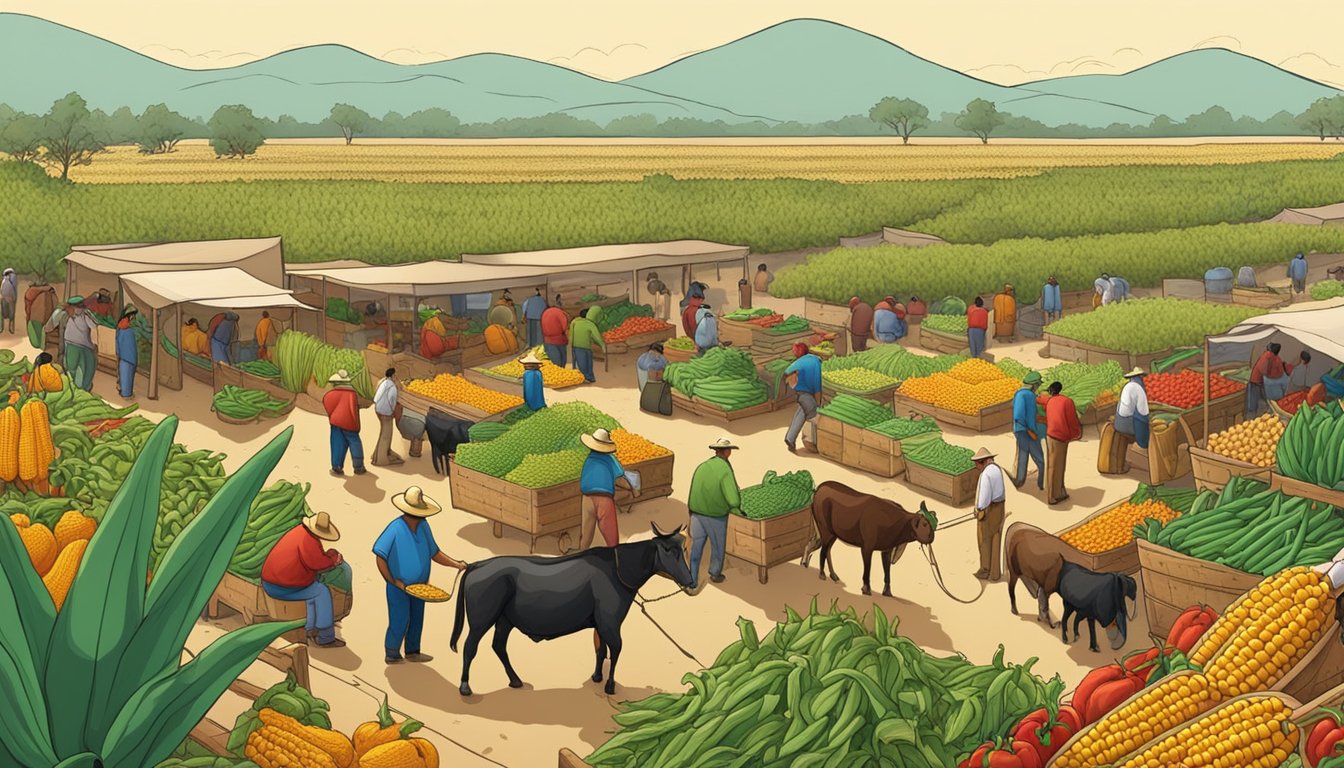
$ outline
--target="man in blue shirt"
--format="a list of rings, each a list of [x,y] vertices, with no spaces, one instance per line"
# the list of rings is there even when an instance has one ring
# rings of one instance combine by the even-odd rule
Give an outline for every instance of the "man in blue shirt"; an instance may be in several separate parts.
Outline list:
[[[419,487],[411,486],[405,492],[392,496],[392,504],[403,514],[388,525],[375,542],[373,548],[379,572],[387,584],[386,591],[389,619],[385,642],[386,663],[395,664],[404,661],[401,654],[403,643],[406,651],[405,659],[414,662],[429,662],[433,657],[420,652],[425,602],[405,592],[406,585],[429,583],[431,562],[463,570],[467,564],[450,557],[440,550],[425,519],[440,512],[443,507],[424,495]]]
[[[1308,264],[1303,253],[1299,252],[1290,263],[1288,270],[1288,275],[1291,279],[1293,292],[1300,294],[1305,292],[1308,269]]]
[[[544,380],[541,371],[541,360],[537,358],[534,351],[530,351],[519,362],[523,365],[524,371],[522,378],[523,396],[527,408],[534,411],[539,410],[546,407],[544,396]]]
[[[1020,488],[1025,484],[1028,470],[1029,459],[1036,463],[1038,475],[1038,488],[1044,490],[1044,454],[1042,443],[1046,428],[1043,415],[1037,401],[1036,392],[1043,380],[1038,372],[1032,371],[1023,378],[1023,385],[1015,394],[1012,402],[1013,420],[1013,431],[1017,447],[1016,471],[1012,481],[1015,487]]]
[[[820,358],[810,352],[808,345],[800,342],[793,345],[794,360],[784,372],[797,395],[797,408],[785,437],[786,446],[791,453],[797,453],[796,442],[805,422],[811,422],[811,441],[805,443],[809,450],[816,451],[816,435],[817,397],[821,390],[822,367]]]
[[[527,330],[527,345],[534,347],[543,344],[541,328],[541,315],[547,308],[547,303],[543,293],[543,287],[538,286],[535,294],[524,301],[521,308],[522,315],[525,321]]]
[[[579,550],[591,547],[595,531],[601,531],[606,546],[615,547],[619,542],[616,507],[614,497],[616,481],[623,479],[638,496],[638,478],[627,473],[615,457],[617,447],[607,428],[599,428],[591,435],[585,434],[581,436],[581,441],[590,451],[581,470],[580,489],[583,498]]]

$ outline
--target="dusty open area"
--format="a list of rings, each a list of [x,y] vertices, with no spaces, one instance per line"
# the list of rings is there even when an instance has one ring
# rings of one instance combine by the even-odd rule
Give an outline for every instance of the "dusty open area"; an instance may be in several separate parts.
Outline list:
[[[72,180],[87,184],[180,183],[294,179],[325,180],[359,179],[411,183],[448,182],[468,183],[637,181],[649,175],[664,174],[683,179],[798,179],[868,182],[1032,176],[1053,168],[1152,165],[1218,165],[1329,158],[1344,152],[1340,142],[1292,139],[1259,141],[1211,139],[1127,141],[1119,140],[1049,142],[993,138],[987,146],[976,141],[916,137],[908,147],[893,139],[740,140],[722,139],[688,140],[384,140],[359,138],[349,147],[340,140],[270,140],[246,160],[219,160],[204,140],[182,142],[168,155],[142,155],[132,146],[114,146],[96,156],[92,164],[71,169]]]

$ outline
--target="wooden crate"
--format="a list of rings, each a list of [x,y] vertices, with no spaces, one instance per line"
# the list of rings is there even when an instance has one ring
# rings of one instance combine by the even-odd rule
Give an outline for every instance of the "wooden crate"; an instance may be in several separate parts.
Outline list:
[[[448,403],[412,392],[407,389],[408,381],[398,382],[398,402],[406,409],[426,417],[431,409],[439,410],[456,418],[474,422],[497,421],[502,420],[505,416],[523,406],[521,404],[494,414],[488,414],[481,410],[465,403]]]
[[[275,599],[263,591],[263,597],[267,618],[272,621],[294,621],[306,619],[306,603],[302,601],[288,601]],[[332,596],[334,621],[340,621],[350,615],[352,604],[352,593],[328,586]],[[301,628],[285,633],[282,637],[291,642],[298,643],[306,642],[305,630]]]
[[[895,392],[893,396],[895,413],[900,414],[908,411],[927,415],[942,423],[981,433],[985,433],[1003,429],[1012,424],[1012,401],[1006,401],[983,409],[973,416],[938,407]]]
[[[882,477],[893,478],[905,474],[906,465],[900,440],[869,430],[844,424],[843,429],[844,440],[843,461],[845,465],[863,470]]]
[[[757,327],[745,321],[728,320],[720,316],[718,320],[719,336],[721,342],[730,342],[736,346],[744,348],[751,346],[753,342],[753,332]]]
[[[1337,491],[1274,473],[1270,480],[1270,487],[1285,494],[1306,498],[1329,504],[1344,510],[1344,491]]]
[[[206,618],[218,618],[221,614],[221,606],[226,607],[241,615],[245,624],[251,625],[265,619],[268,610],[264,591],[259,584],[251,582],[227,570],[206,605]]]
[[[1215,453],[1204,447],[1206,440],[1201,440],[1198,445],[1188,445],[1193,477],[1197,488],[1201,490],[1221,491],[1227,484],[1231,477],[1248,477],[1270,481],[1273,468],[1260,467]]]
[[[1076,553],[1071,555],[1070,560],[1091,570],[1099,572],[1117,572],[1131,574],[1138,572],[1140,567],[1136,540],[1127,544],[1101,553],[1088,553],[1074,548]],[[1102,516],[1128,502],[1128,498],[1100,509],[1082,520],[1057,532],[1055,536],[1061,538],[1066,534],[1079,528],[1091,521]]]
[[[769,400],[763,403],[745,408],[733,410],[725,410],[716,404],[705,401],[699,398],[689,398],[673,388],[671,392],[674,409],[679,409],[688,413],[726,423],[772,412],[776,407],[774,402]]]
[[[754,357],[765,358],[791,353],[794,343],[801,341],[805,341],[812,336],[813,332],[810,328],[803,331],[785,334],[772,334],[763,329],[756,329],[750,352]]]
[[[1261,581],[1262,577],[1189,556],[1144,540],[1137,540],[1137,547],[1145,601],[1145,608],[1149,630],[1154,635],[1165,637],[1181,612],[1190,606],[1204,604],[1221,613],[1242,595]]]
[[[1090,404],[1079,417],[1080,425],[1098,426],[1107,422],[1114,416],[1118,405],[1118,400],[1114,400],[1104,405]]]
[[[1216,433],[1225,430],[1242,420],[1245,410],[1246,392],[1245,389],[1211,400],[1209,404],[1209,432]],[[1154,414],[1159,413],[1174,413],[1180,415],[1196,441],[1203,441],[1209,436],[1204,433],[1204,416],[1202,404],[1193,408],[1182,410],[1160,402],[1150,401],[1150,412]]]
[[[955,506],[962,506],[971,501],[975,496],[978,477],[975,468],[957,475],[949,475],[910,461],[906,461],[906,480],[911,485],[933,493],[940,497],[949,501]]]
[[[1137,354],[1101,347],[1054,334],[1047,329],[1045,333],[1047,344],[1043,356],[1054,359],[1087,363],[1096,365],[1114,360],[1126,371],[1136,366],[1150,369],[1153,363],[1171,355],[1175,350],[1171,348],[1157,352]]]
[[[308,649],[306,644],[291,642],[282,639],[275,641],[263,649],[257,660],[266,664],[283,673],[292,673],[296,684],[312,692]],[[224,756],[229,755],[227,743],[232,730],[206,716],[187,734],[189,738],[215,755]],[[239,677],[231,683],[227,689],[244,698],[254,702],[267,690]]]
[[[768,569],[778,564],[801,557],[808,541],[813,537],[813,522],[810,505],[788,513],[762,520],[756,520],[733,514],[729,516],[725,553],[756,565],[759,583],[768,583]]]
[[[615,355],[614,347],[618,344],[624,345],[627,351],[642,353],[647,350],[650,345],[657,342],[662,342],[674,338],[677,334],[677,329],[669,324],[667,328],[633,335],[622,341],[607,345],[612,348]]]
[[[901,382],[895,382],[889,385],[875,390],[863,391],[827,382],[823,375],[822,390],[822,397],[819,402],[819,406],[829,402],[838,394],[846,394],[867,399],[890,408],[895,402],[896,392]]]
[[[1232,291],[1232,303],[1268,309],[1283,307],[1291,303],[1291,296],[1271,289],[1254,289],[1238,287],[1234,287]]]
[[[844,445],[843,430],[846,425],[834,417],[824,414],[818,414],[816,421],[817,427],[817,450],[819,454],[838,463],[843,463],[843,451]]]
[[[919,331],[919,343],[921,348],[941,354],[966,354],[970,351],[967,337],[963,335],[957,335],[931,329],[921,324]]]

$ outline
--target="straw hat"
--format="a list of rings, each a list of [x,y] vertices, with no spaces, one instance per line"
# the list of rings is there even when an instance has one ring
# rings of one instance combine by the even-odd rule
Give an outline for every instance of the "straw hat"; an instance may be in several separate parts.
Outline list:
[[[334,542],[340,539],[340,532],[331,522],[329,514],[325,512],[319,512],[314,515],[305,517],[302,523],[313,535],[322,540]]]
[[[608,430],[604,428],[599,428],[591,435],[585,434],[581,436],[581,440],[585,446],[594,451],[601,453],[615,453],[617,449],[616,445]]]
[[[351,381],[349,372],[344,369],[340,369],[329,377],[328,382],[330,384],[345,384]]]
[[[1126,378],[1130,378],[1146,376],[1146,371],[1142,368],[1137,366],[1123,376]]]
[[[394,507],[405,514],[415,517],[426,518],[439,513],[443,508],[433,500],[423,495],[421,488],[417,486],[409,486],[405,492],[394,495],[391,500]]]
[[[971,460],[974,462],[978,462],[984,460],[992,460],[996,455],[992,453],[985,447],[981,447],[974,455]]]
[[[535,355],[535,349],[530,349],[528,354],[519,359],[519,362],[524,365],[532,364],[539,365],[543,362]]]
[[[721,437],[708,446],[711,450],[738,449],[738,446],[734,445],[728,437]]]

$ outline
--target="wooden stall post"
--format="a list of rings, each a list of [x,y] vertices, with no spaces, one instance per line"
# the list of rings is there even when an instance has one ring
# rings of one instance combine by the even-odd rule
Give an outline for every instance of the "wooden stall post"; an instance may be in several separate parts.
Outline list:
[[[386,294],[385,314],[386,316],[386,345],[389,356],[394,352],[392,324],[393,302],[392,294],[390,292]]]
[[[150,378],[148,393],[148,398],[152,400],[158,399],[158,393],[159,383],[158,379],[159,363],[159,354],[161,350],[161,340],[160,311],[157,307],[151,310],[151,329]]]
[[[1203,353],[1204,378],[1203,431],[1204,438],[1207,442],[1210,435],[1210,414],[1211,380],[1212,374],[1210,370],[1210,346],[1209,337],[1206,336]]]

